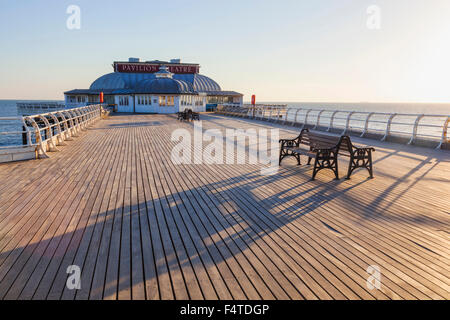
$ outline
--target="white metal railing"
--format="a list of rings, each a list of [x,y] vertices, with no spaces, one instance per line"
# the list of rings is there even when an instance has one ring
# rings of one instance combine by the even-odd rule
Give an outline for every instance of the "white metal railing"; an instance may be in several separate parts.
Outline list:
[[[303,128],[308,127],[314,129],[328,131],[337,131],[342,134],[353,133],[358,133],[360,137],[364,137],[374,133],[381,137],[381,141],[385,141],[388,137],[395,136],[406,138],[408,144],[413,144],[419,139],[434,141],[437,143],[437,148],[440,149],[444,143],[450,143],[450,137],[448,133],[450,124],[450,115],[444,115],[412,114],[350,111],[303,108],[291,108],[283,106],[250,105],[246,105],[242,108],[234,107],[224,107],[217,111],[217,113],[235,116],[240,116],[260,120],[279,122],[283,124],[295,125],[299,125]]]
[[[108,109],[104,109],[102,105],[98,104],[78,108],[66,109],[28,116],[16,117],[0,117],[0,135],[15,136],[16,138],[9,143],[7,142],[0,146],[0,151],[6,149],[26,147],[35,147],[37,158],[47,158],[47,152],[58,151],[57,145],[65,145],[65,141],[72,140],[72,137],[77,137],[79,132],[86,129],[97,120],[109,113]],[[21,136],[21,143],[18,142],[17,136]],[[5,128],[11,128],[15,130],[2,130]],[[22,131],[16,129],[22,125]]]
[[[64,109],[66,105],[62,102],[49,102],[39,101],[35,101],[33,102],[17,102],[16,105],[18,109],[22,109],[41,110],[57,110]]]

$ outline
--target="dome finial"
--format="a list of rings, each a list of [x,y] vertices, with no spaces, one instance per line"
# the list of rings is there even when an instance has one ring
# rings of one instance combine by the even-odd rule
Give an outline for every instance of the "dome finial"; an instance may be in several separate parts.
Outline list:
[[[170,72],[167,66],[163,65],[161,65],[158,72],[155,72],[155,76],[158,78],[172,78],[173,75],[174,74]]]

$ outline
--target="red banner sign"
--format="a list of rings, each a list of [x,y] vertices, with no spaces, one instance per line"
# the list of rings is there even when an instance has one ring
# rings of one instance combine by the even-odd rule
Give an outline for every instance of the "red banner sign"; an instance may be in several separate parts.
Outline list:
[[[154,73],[158,71],[161,65],[157,64],[137,63],[115,63],[115,71],[125,73]],[[170,72],[177,74],[190,74],[199,73],[199,65],[167,65]]]

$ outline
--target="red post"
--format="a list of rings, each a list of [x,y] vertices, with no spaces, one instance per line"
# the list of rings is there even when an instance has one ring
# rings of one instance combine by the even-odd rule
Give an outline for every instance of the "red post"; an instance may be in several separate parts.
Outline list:
[[[104,101],[104,93],[102,92],[100,92],[100,103],[103,103]]]
[[[252,95],[251,100],[251,104],[254,105],[256,104],[256,96],[254,95]]]

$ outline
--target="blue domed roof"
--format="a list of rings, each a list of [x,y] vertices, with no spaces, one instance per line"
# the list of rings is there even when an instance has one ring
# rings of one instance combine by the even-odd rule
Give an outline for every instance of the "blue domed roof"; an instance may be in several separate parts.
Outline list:
[[[99,78],[92,83],[90,87],[90,90],[114,89],[123,89],[128,88],[126,83],[122,77],[119,73],[111,73],[104,75]]]
[[[145,80],[153,80],[157,78],[154,73],[124,73],[114,72],[102,76],[93,82],[90,87],[90,90],[100,90],[123,89],[136,89],[141,82]],[[221,89],[217,82],[206,76],[199,74],[174,74],[172,79],[184,82],[192,86],[192,90],[199,92],[220,91]]]
[[[220,91],[221,91],[221,89],[219,85],[215,81],[208,77],[200,74],[174,74],[174,78],[176,79],[185,81],[193,84],[194,89],[199,92]]]
[[[156,78],[154,79],[150,79],[139,82],[136,86],[134,91],[137,93],[167,94],[178,94],[195,93],[192,85],[184,81],[178,80],[171,78]]]

